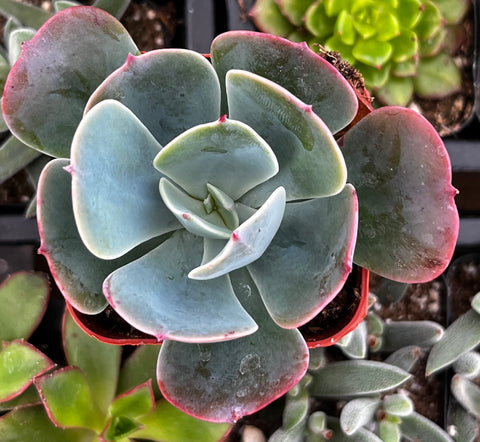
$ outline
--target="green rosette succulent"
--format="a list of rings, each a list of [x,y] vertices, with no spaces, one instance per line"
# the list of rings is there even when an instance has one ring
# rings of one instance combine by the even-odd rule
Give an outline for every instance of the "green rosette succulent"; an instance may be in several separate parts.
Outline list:
[[[257,0],[251,11],[252,18],[258,29],[296,41],[306,41],[314,50],[318,50],[320,45],[331,51],[338,51],[343,58],[360,71],[367,87],[382,104],[404,106],[410,103],[414,95],[423,98],[439,99],[458,91],[461,86],[461,71],[453,59],[453,54],[457,47],[458,29],[454,27],[462,20],[469,8],[469,0]]]
[[[71,307],[87,318],[100,316],[107,321],[115,312],[134,329],[163,342],[157,366],[158,383],[164,396],[184,411],[210,421],[233,421],[270,403],[296,384],[308,368],[308,348],[297,327],[311,320],[338,295],[354,262],[398,281],[426,281],[438,276],[449,262],[459,229],[448,156],[440,137],[423,117],[407,109],[391,106],[374,111],[346,131],[359,109],[355,92],[339,72],[305,45],[262,33],[238,31],[221,34],[212,43],[210,59],[186,49],[164,49],[141,54],[116,19],[93,7],[76,7],[55,15],[25,46],[6,83],[2,114],[13,133],[26,143],[57,158],[47,165],[40,178],[37,209],[42,248],[56,282]]]

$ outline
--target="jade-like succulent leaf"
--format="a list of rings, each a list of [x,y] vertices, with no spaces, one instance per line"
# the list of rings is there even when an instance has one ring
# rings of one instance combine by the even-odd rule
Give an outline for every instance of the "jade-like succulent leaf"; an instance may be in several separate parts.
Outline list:
[[[158,357],[160,346],[150,345],[146,345],[142,346],[138,346],[132,354],[123,362],[120,373],[117,388],[117,394],[121,394],[150,379],[155,379],[156,364]],[[161,396],[155,381],[153,388],[154,394],[156,399],[161,398]]]
[[[140,330],[153,335],[160,339],[173,339],[189,342],[207,342],[237,338],[254,332],[258,327],[238,302],[227,276],[206,281],[197,281],[187,278],[188,272],[202,261],[203,239],[194,236],[183,230],[179,230],[160,246],[136,261],[115,271],[104,282],[104,291],[108,300],[118,313],[131,324]]]
[[[473,310],[469,310],[450,325],[445,331],[442,339],[433,346],[428,358],[426,368],[427,375],[431,374],[448,366],[456,360],[463,354],[475,348],[480,342],[480,314]]]
[[[19,272],[12,275],[0,285],[0,341],[11,341],[17,339],[28,339],[40,322],[46,310],[49,296],[50,289],[48,281],[44,275],[40,273]]]
[[[37,441],[60,442],[91,442],[95,435],[93,431],[82,428],[68,429],[59,428],[52,423],[47,414],[43,405],[36,405],[34,406],[24,407],[18,408],[0,417],[0,440],[5,441]]]
[[[5,401],[0,401],[0,412],[4,412],[12,410],[19,407],[28,406],[41,403],[41,401],[37,390],[33,384],[30,384],[20,395],[16,396],[9,400]]]
[[[385,412],[391,415],[402,417],[410,415],[414,410],[414,405],[412,400],[405,394],[399,393],[386,396],[383,402],[383,408]]]
[[[257,0],[249,11],[249,15],[254,18],[257,28],[263,32],[286,37],[296,29],[282,13],[275,0]]]
[[[480,415],[480,387],[466,377],[458,374],[452,377],[451,386],[451,390],[454,396],[457,400],[466,410],[475,415],[478,416]]]
[[[62,333],[64,350],[67,361],[69,365],[73,365],[81,369],[91,387],[93,400],[103,414],[106,414],[109,406],[116,393],[121,354],[121,347],[100,342],[96,338],[89,336],[76,324],[66,309],[63,320],[63,328]]]
[[[406,282],[421,282],[430,280],[441,274],[449,262],[454,249],[459,227],[458,213],[454,201],[456,191],[451,184],[451,170],[449,158],[441,138],[424,118],[414,111],[396,107],[384,107],[374,111],[364,118],[346,134],[342,150],[346,160],[349,180],[357,189],[359,204],[359,230],[354,259],[356,263],[390,279]]]
[[[223,239],[228,240],[231,234],[231,230],[227,229],[220,214],[215,211],[207,213],[203,201],[190,196],[173,184],[167,178],[162,177],[160,181],[160,194],[165,204],[175,216],[182,225],[190,232],[199,236],[215,239]]]
[[[20,56],[23,44],[27,41],[31,40],[35,34],[35,30],[30,28],[19,28],[14,30],[9,34],[8,41],[8,60],[10,65],[13,66]]]
[[[273,320],[282,327],[293,328],[303,324],[318,314],[335,296],[342,287],[350,272],[357,227],[357,203],[355,190],[348,184],[343,191],[337,196],[287,204],[284,218],[278,232],[269,247],[259,259],[248,266],[249,271]],[[289,275],[280,279],[279,275]]]
[[[163,202],[158,192],[158,181],[161,176],[151,165],[161,147],[145,127],[128,108],[114,100],[105,100],[99,104],[86,115],[79,125],[72,142],[72,162],[70,168],[72,176],[72,196],[75,218],[80,235],[85,245],[94,255],[104,259],[118,258],[142,242],[178,228],[179,224]]]
[[[437,425],[422,415],[416,412],[413,412],[409,415],[401,418],[400,429],[403,436],[410,440],[418,440],[442,442],[453,442],[453,439],[443,430]]]
[[[23,45],[21,57],[12,69],[6,84],[3,99],[3,110],[5,121],[14,135],[28,145],[53,156],[69,157],[72,138],[75,130],[82,117],[84,107],[90,95],[105,78],[109,74],[123,64],[129,53],[139,53],[129,34],[118,21],[107,13],[96,8],[86,6],[69,8],[54,15],[35,35],[33,39]]]
[[[226,73],[232,69],[239,69],[249,71],[273,81],[286,89],[305,103],[313,106],[313,111],[324,121],[331,131],[335,133],[346,126],[354,117],[358,108],[358,101],[352,88],[342,76],[329,63],[309,49],[305,43],[298,44],[270,35],[246,31],[233,31],[217,37],[213,42],[211,49],[212,63],[219,76],[222,88],[224,92]],[[301,81],[299,81],[299,66],[301,66]],[[223,105],[226,111],[225,95]]]
[[[313,377],[313,381],[310,387],[310,391],[314,396],[326,397],[345,398],[366,395],[372,395],[392,389],[400,385],[410,378],[409,374],[403,370],[395,366],[375,361],[365,360],[354,360],[352,361],[342,361],[329,364],[312,373]]]
[[[155,410],[151,413],[137,419],[144,426],[130,436],[136,439],[145,439],[164,442],[177,442],[184,441],[207,442],[222,440],[231,426],[226,423],[212,423],[199,420],[182,412],[163,399],[162,401],[157,402]]]
[[[154,166],[181,187],[193,197],[203,200],[207,195],[207,182],[220,189],[235,201],[252,188],[270,178],[278,172],[278,163],[270,146],[253,130],[244,123],[222,117],[221,119],[211,123],[197,126],[188,130],[164,147],[156,157],[154,161]]]
[[[243,415],[252,413],[284,394],[298,382],[304,374],[308,365],[308,349],[298,330],[284,330],[273,323],[265,309],[253,282],[244,268],[230,274],[234,289],[240,300],[259,325],[258,331],[248,336],[228,342],[196,345],[170,341],[165,341],[161,348],[157,370],[157,377],[161,391],[170,402],[188,413],[213,422],[229,421],[233,422]]]
[[[79,368],[73,366],[69,366],[43,376],[35,380],[35,384],[39,392],[48,414],[54,424],[62,428],[71,428],[80,427],[94,430],[96,432],[100,432],[104,424],[104,417],[95,404],[93,400],[91,389],[85,376]]]
[[[189,278],[202,280],[216,278],[229,272],[245,266],[260,258],[271,242],[281,224],[285,209],[286,204],[285,197],[285,190],[282,186],[274,191],[263,205],[255,213],[232,232],[231,237],[220,253],[212,259],[206,262],[202,262],[202,265],[192,270],[189,274]]]
[[[346,354],[349,358],[354,359],[364,359],[367,357],[368,347],[367,349],[368,332],[367,328],[366,321],[362,321],[356,328],[335,344],[338,345],[344,354]],[[343,338],[347,338],[345,343],[342,343]]]
[[[431,321],[391,321],[384,324],[382,335],[382,343],[381,350],[389,353],[398,350],[403,347],[411,345],[416,345],[422,347],[430,347],[442,338],[444,331],[443,327],[438,323]]]
[[[45,168],[39,181],[38,196],[38,222],[41,239],[41,245],[39,252],[45,255],[56,282],[66,299],[78,310],[83,313],[92,314],[101,312],[108,304],[102,292],[102,284],[104,280],[111,272],[142,255],[161,242],[164,238],[155,239],[137,248],[123,257],[115,260],[103,260],[96,257],[87,250],[78,233],[73,213],[71,197],[71,192],[67,191],[71,185],[71,176],[64,168],[68,166],[68,160],[62,159],[57,159],[50,162]]]
[[[0,402],[9,400],[17,396],[27,389],[35,377],[45,373],[53,367],[54,363],[46,356],[30,344],[22,340],[17,340],[10,342],[4,342],[0,354]]]
[[[254,189],[242,198],[242,202],[253,207],[258,207],[274,189],[281,185],[285,187],[287,194],[287,200],[314,198],[332,195],[341,191],[345,184],[347,172],[343,157],[329,129],[317,115],[313,113],[311,106],[304,104],[285,89],[270,81],[247,71],[232,70],[227,73],[226,86],[230,116],[247,124],[263,137],[271,147],[278,161],[280,170],[274,177]]]
[[[343,408],[340,415],[340,424],[342,429],[347,435],[351,435],[364,425],[371,421],[380,405],[381,404],[381,400],[377,398],[357,398],[359,399],[354,399],[348,402]]]
[[[220,115],[220,89],[218,77],[207,59],[196,52],[180,49],[163,49],[136,56],[129,55],[124,65],[110,75],[90,97],[85,111],[87,112],[97,103],[106,99],[114,99],[119,101],[130,109],[145,125],[160,144],[165,145],[177,136],[194,126],[216,120]]]

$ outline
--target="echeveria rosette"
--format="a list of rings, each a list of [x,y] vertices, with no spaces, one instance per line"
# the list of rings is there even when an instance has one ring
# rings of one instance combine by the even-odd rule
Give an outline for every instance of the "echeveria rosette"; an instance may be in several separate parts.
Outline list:
[[[460,90],[462,77],[453,55],[458,47],[457,27],[469,9],[469,0],[257,0],[250,14],[258,29],[297,41],[307,41],[315,51],[319,44],[332,51],[338,51],[341,56],[361,72],[366,85],[383,104],[404,106],[410,103],[414,94],[422,98],[439,99]]]
[[[452,252],[458,228],[448,158],[440,138],[422,117],[394,107],[375,111],[340,140],[345,159],[333,135],[350,124],[359,107],[354,91],[332,66],[304,45],[263,34],[239,31],[219,35],[212,44],[211,61],[191,51],[170,49],[127,55],[125,63],[105,78],[91,96],[84,98],[84,118],[68,113],[65,124],[76,128],[71,144],[71,159],[57,158],[47,165],[39,186],[38,217],[43,252],[66,299],[83,314],[95,315],[108,304],[132,326],[164,342],[158,364],[158,379],[165,397],[187,411],[213,421],[234,420],[267,404],[293,386],[305,372],[309,358],[305,341],[296,328],[313,318],[337,295],[351,269],[353,254],[364,265],[389,277],[425,280],[442,272]],[[35,48],[48,52],[48,39],[60,40],[67,26],[70,39],[54,47],[63,57],[74,52],[84,72],[94,69],[97,58],[105,54],[102,42],[86,51],[81,43],[96,14],[89,7],[76,9],[74,21],[68,22],[68,10],[55,16],[33,39],[8,82],[6,118],[21,137],[44,139],[26,118],[19,127],[15,109],[28,100],[28,87],[35,88],[37,112],[49,110],[51,90],[48,86],[55,65],[38,69],[42,61],[30,55]],[[389,231],[389,246],[370,254],[366,241],[356,243],[357,225],[375,240]],[[379,200],[387,206],[381,214],[382,223],[371,225],[371,214]],[[346,183],[346,164],[353,183],[365,196],[365,206],[352,185]],[[33,85],[24,82],[31,69],[38,74]],[[192,394],[186,386],[187,379],[199,386]],[[389,167],[373,167],[376,157]],[[66,107],[72,97],[65,93],[61,99]],[[60,74],[76,84],[76,76]],[[89,26],[78,26],[80,15]],[[400,138],[414,126],[405,142]],[[415,210],[420,196],[422,211]]]

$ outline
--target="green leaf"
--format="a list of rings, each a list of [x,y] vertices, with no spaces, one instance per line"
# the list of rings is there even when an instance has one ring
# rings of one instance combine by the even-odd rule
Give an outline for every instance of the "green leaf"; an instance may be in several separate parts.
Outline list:
[[[21,57],[12,69],[6,87],[3,99],[3,107],[4,117],[13,134],[26,144],[54,156],[69,157],[71,143],[74,131],[82,117],[84,107],[90,95],[106,76],[122,64],[129,53],[138,53],[138,50],[127,32],[117,20],[102,10],[90,7],[77,7],[67,9],[56,14],[36,33],[33,39],[23,45]],[[32,84],[28,79],[36,79]]]
[[[282,13],[275,0],[257,0],[254,4],[249,13],[257,28],[267,33],[280,36],[287,37],[295,28]]]
[[[327,428],[333,432],[332,436],[328,441],[335,442],[351,442],[353,438],[345,434],[342,430],[338,419],[329,416],[327,422]],[[364,428],[360,428],[355,434],[353,440],[356,442],[381,442],[382,440],[376,435],[372,432],[367,430]]]
[[[131,2],[131,0],[96,0],[93,2],[93,6],[104,10],[114,16],[120,20],[123,16]]]
[[[335,35],[339,36],[342,42],[347,45],[354,45],[356,38],[356,33],[353,20],[350,14],[346,11],[342,10],[340,14],[339,14],[335,23],[334,32]]]
[[[57,0],[53,2],[53,6],[55,13],[59,12],[69,7],[77,6],[81,6],[82,5],[78,2],[74,1],[62,0]]]
[[[182,49],[153,50],[138,56],[129,55],[125,63],[105,79],[92,95],[86,105],[85,112],[89,112],[100,101],[110,99],[117,100],[130,109],[147,128],[161,145],[165,145],[188,129],[201,124],[208,123],[220,117],[220,88],[217,76],[209,61],[202,55],[192,51]]]
[[[11,342],[4,342],[0,354],[0,377],[2,381],[0,384],[0,401],[7,401],[21,394],[31,384],[35,377],[44,373],[54,367],[54,363],[46,356],[30,344],[22,340],[16,340]]]
[[[210,342],[216,340],[232,339],[252,333],[258,328],[237,300],[227,276],[206,281],[196,281],[187,277],[187,273],[199,264],[202,258],[203,240],[183,230],[179,230],[160,246],[141,258],[113,272],[104,282],[104,289],[109,301],[118,313],[132,325],[140,330],[153,335],[160,339],[171,338],[188,342]],[[158,262],[163,262],[160,268]]]
[[[251,128],[244,122],[223,118],[214,122],[194,127],[179,136],[161,150],[155,158],[153,166],[181,187],[191,196],[203,201],[208,195],[207,182],[216,187],[236,201],[249,190],[272,177],[278,172],[278,163],[270,146]]]
[[[20,395],[16,396],[9,400],[0,402],[0,412],[8,411],[19,407],[36,405],[41,403],[41,401],[37,390],[33,384],[30,384]]]
[[[458,91],[460,89],[462,80],[460,70],[457,66],[452,58],[446,54],[441,53],[433,57],[422,60],[417,69],[417,75],[414,79],[414,85],[415,91],[420,97],[429,98],[441,98]]]
[[[52,14],[39,7],[29,4],[12,0],[1,0],[0,9],[2,15],[15,18],[25,25],[37,29],[41,27],[48,19],[52,17]]]
[[[447,41],[447,38],[452,37],[451,35],[449,36],[447,28],[442,28],[435,35],[428,39],[425,39],[420,42],[419,49],[419,53],[421,57],[431,57],[437,55],[441,51],[445,49],[445,45]]]
[[[420,40],[431,38],[434,34],[438,32],[442,25],[442,16],[440,11],[436,4],[432,1],[428,0],[422,0],[423,5],[421,11],[421,15],[420,19],[417,23],[414,28],[415,33],[417,34]]]
[[[349,180],[357,189],[359,204],[359,229],[354,258],[354,262],[390,279],[405,282],[418,282],[429,281],[441,274],[451,259],[458,232],[458,214],[454,201],[456,191],[451,184],[451,170],[449,158],[441,138],[427,121],[415,111],[397,107],[383,107],[372,112],[358,123],[345,135],[342,151],[346,160]]]
[[[447,24],[452,25],[459,23],[468,11],[470,7],[471,3],[467,0],[435,0],[435,4],[441,12],[443,19],[445,19]]]
[[[453,442],[453,439],[437,425],[418,413],[414,412],[409,415],[402,418],[400,428],[402,435],[410,440],[419,440],[445,442]]]
[[[121,394],[150,379],[155,380],[156,364],[160,347],[153,345],[145,345],[143,346],[138,346],[135,350],[124,362],[121,368],[117,388],[117,394]],[[154,382],[153,387],[155,398],[159,399],[161,396],[156,382]]]
[[[4,442],[38,441],[59,442],[91,442],[96,435],[90,430],[84,429],[63,429],[56,426],[50,421],[43,405],[35,405],[37,406],[24,407],[16,409],[11,412],[0,417],[0,439]]]
[[[397,17],[393,14],[387,11],[381,11],[375,24],[376,34],[376,38],[380,41],[388,41],[400,35],[401,29]]]
[[[221,85],[224,91],[226,73],[232,69],[242,69],[264,77],[285,88],[303,102],[313,106],[313,111],[325,122],[333,134],[347,125],[354,117],[358,108],[358,102],[353,90],[346,80],[325,60],[313,52],[303,43],[297,44],[274,36],[245,31],[233,31],[216,38],[212,43],[211,52],[212,63],[219,76]],[[298,66],[302,66],[302,81],[298,82]],[[225,101],[222,106],[226,109]]]
[[[453,367],[454,372],[463,376],[469,379],[472,379],[476,377],[480,374],[480,354],[476,351],[469,351],[461,356],[454,362]]]
[[[389,42],[379,41],[373,38],[370,39],[358,41],[353,48],[352,53],[355,58],[368,65],[379,69],[390,59],[393,53],[393,47]]]
[[[391,63],[386,64],[380,68],[373,67],[365,64],[357,62],[355,65],[356,67],[361,73],[364,79],[366,86],[370,88],[380,88],[385,85],[385,84],[390,77]]]
[[[303,338],[297,330],[285,330],[273,323],[264,307],[254,283],[243,268],[230,274],[235,292],[248,312],[252,314],[259,325],[258,331],[248,336],[230,341],[199,345],[170,341],[164,342],[161,348],[157,370],[157,378],[163,395],[174,405],[190,414],[214,422],[232,422],[263,407],[291,389],[303,376],[308,366],[308,350]]]
[[[17,28],[10,32],[8,39],[7,45],[8,51],[8,60],[10,65],[13,66],[16,62],[20,56],[22,49],[24,43],[32,39],[35,34],[35,30],[28,28]]]
[[[396,8],[396,15],[402,28],[411,29],[418,23],[422,16],[422,1],[418,0],[401,0]]]
[[[330,51],[334,51],[339,52],[343,60],[345,60],[352,65],[355,65],[357,61],[353,53],[353,47],[348,45],[344,44],[338,36],[333,36],[326,40],[325,45],[326,49]]]
[[[138,119],[128,108],[114,100],[107,100],[100,103],[83,118],[75,134],[72,145],[72,199],[75,218],[81,238],[90,252],[102,259],[118,258],[136,246],[147,240],[176,229],[180,226],[174,217],[164,204],[158,192],[158,181],[161,176],[152,166],[152,161],[162,148]]]
[[[386,83],[376,92],[376,96],[381,102],[391,106],[407,106],[412,100],[414,89],[413,79],[409,77],[398,77],[390,76]]]
[[[121,416],[134,419],[145,415],[153,411],[155,407],[155,402],[152,389],[151,380],[149,380],[144,383],[139,385],[115,398],[110,407],[110,415],[114,417],[117,416]]]
[[[386,358],[384,362],[388,363],[388,364],[397,366],[402,369],[406,371],[410,372],[416,363],[420,358],[423,354],[421,348],[413,345],[411,346],[404,347],[394,352]]]
[[[49,283],[45,275],[38,273],[19,272],[12,275],[0,285],[0,304],[2,307],[0,310],[0,341],[10,341],[22,338],[27,340],[39,324],[46,310],[49,297],[50,289]]]
[[[66,309],[64,314],[62,336],[63,334],[64,350],[68,364],[73,365],[81,369],[86,378],[91,389],[93,398],[95,403],[103,414],[105,414],[115,394],[118,378],[120,363],[121,351],[121,347],[103,343],[88,335],[76,324]]]
[[[313,381],[310,387],[311,393],[317,396],[324,397],[333,397],[338,398],[355,397],[365,395],[371,395],[390,390],[402,384],[411,377],[409,374],[400,368],[380,362],[364,360],[355,360],[353,361],[342,361],[329,364],[312,373]]]
[[[392,422],[388,420],[383,420],[378,424],[379,430],[379,435],[382,441],[395,442],[401,442],[401,432],[399,426],[396,422]]]
[[[85,376],[78,367],[69,366],[37,379],[35,382],[50,418],[55,425],[64,428],[73,428],[77,427],[90,429],[98,433],[101,431],[105,423],[105,417],[96,406],[92,396],[91,389]]]
[[[335,296],[343,286],[351,267],[354,239],[356,235],[357,220],[356,207],[356,193],[352,186],[347,185],[344,190],[337,196],[287,204],[285,215],[279,230],[272,242],[261,258],[249,265],[248,269],[273,320],[282,327],[290,328],[297,327],[316,316]]]
[[[471,306],[473,310],[480,314],[480,291],[473,296],[473,297],[471,301]]]
[[[401,34],[389,41],[393,48],[392,59],[396,62],[403,62],[413,57],[417,56],[419,49],[419,43],[417,35],[412,31],[408,29],[402,29]]]
[[[382,342],[381,351],[389,352],[393,352],[409,345],[416,345],[422,347],[430,347],[442,338],[444,331],[443,327],[438,323],[431,321],[423,321],[390,321],[385,323],[382,335]]]
[[[305,22],[304,24],[308,31],[312,33],[316,37],[319,39],[322,39],[332,34],[334,27],[334,21],[327,14],[325,10],[325,6],[326,2],[313,2],[306,12],[305,17]]]
[[[285,209],[286,201],[285,189],[282,187],[278,187],[259,209],[236,229],[233,232],[230,239],[220,253],[211,259],[201,263],[203,264],[189,272],[188,277],[194,279],[202,280],[215,278],[250,264],[262,256],[276,234],[282,220]]]
[[[4,141],[0,147],[0,183],[2,183],[23,168],[41,154],[39,152],[25,145],[15,137],[11,136]]]
[[[462,355],[476,347],[480,342],[480,315],[472,309],[467,312],[456,320],[446,329],[442,339],[438,343],[434,345],[430,353],[427,361],[426,370],[427,376],[450,365]]]
[[[311,107],[303,103],[286,90],[263,78],[248,72],[233,70],[227,74],[226,86],[230,116],[247,124],[257,132],[269,145],[278,160],[280,170],[277,174],[242,197],[241,202],[256,208],[279,186],[285,187],[288,200],[306,199],[337,194],[343,189],[346,179],[346,170],[341,152],[330,131],[317,115],[313,113]]]
[[[381,403],[381,399],[375,398],[364,398],[354,399],[346,403],[341,412],[340,417],[340,424],[343,431],[348,435],[356,434],[357,430],[372,420]]]
[[[342,352],[352,359],[362,359],[366,358],[368,349],[367,348],[367,343],[368,333],[366,323],[367,322],[363,321],[351,332],[344,337],[344,338],[348,337],[347,343],[343,344],[341,342],[342,340],[338,341],[337,345],[341,348]]]
[[[230,427],[228,423],[212,423],[199,420],[184,413],[163,399],[162,401],[157,402],[155,410],[150,414],[139,418],[139,422],[143,424],[143,428],[134,433],[132,437],[164,442],[182,442],[186,441],[209,442],[220,440],[226,434]]]
[[[277,2],[282,12],[288,19],[292,23],[296,26],[301,26],[303,23],[303,18],[308,8],[312,4],[312,0],[281,0]]]
[[[402,417],[410,415],[414,410],[414,405],[411,399],[404,394],[400,393],[386,396],[383,401],[383,405],[384,411],[388,414],[395,416]]]

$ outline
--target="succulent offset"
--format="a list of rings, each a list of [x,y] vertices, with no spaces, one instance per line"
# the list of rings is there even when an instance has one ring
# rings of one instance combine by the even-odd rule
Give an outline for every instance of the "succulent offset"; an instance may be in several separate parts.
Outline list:
[[[322,45],[328,50],[340,52],[341,56],[361,72],[366,85],[383,104],[405,106],[411,101],[414,94],[420,97],[438,99],[460,90],[462,80],[460,67],[456,65],[452,55],[457,50],[461,37],[462,29],[456,25],[461,22],[469,8],[469,1],[465,0],[257,0],[250,13],[258,29],[297,41],[306,41],[315,51]]]
[[[46,165],[39,184],[37,212],[42,242],[40,251],[47,257],[53,276],[69,304],[83,314],[96,315],[109,305],[130,325],[162,342],[157,369],[158,382],[165,397],[188,413],[213,421],[233,421],[266,405],[295,385],[307,369],[309,355],[303,337],[296,328],[314,318],[340,292],[354,262],[393,279],[409,282],[430,280],[441,273],[450,260],[459,228],[448,156],[440,138],[424,118],[406,108],[388,107],[373,111],[342,136],[334,135],[348,126],[357,113],[358,103],[354,90],[333,67],[306,46],[265,34],[240,31],[224,33],[212,42],[211,59],[185,49],[156,50],[142,54],[117,20],[94,7],[75,7],[55,15],[22,49],[22,55],[7,79],[2,114],[13,133],[28,145],[58,158]]]

